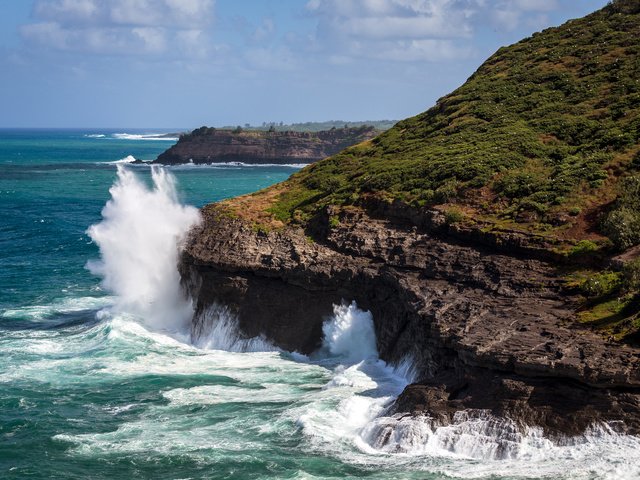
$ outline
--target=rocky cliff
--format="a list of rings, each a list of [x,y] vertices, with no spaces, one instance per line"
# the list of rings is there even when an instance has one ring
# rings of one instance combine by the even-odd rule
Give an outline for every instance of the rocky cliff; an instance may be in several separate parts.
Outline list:
[[[196,300],[199,314],[212,305],[224,304],[237,316],[241,332],[248,337],[262,335],[284,349],[308,353],[321,345],[321,325],[331,313],[333,304],[355,300],[360,307],[372,311],[381,358],[392,363],[411,358],[419,371],[418,383],[409,386],[394,405],[394,412],[426,413],[446,424],[459,410],[486,411],[511,418],[521,425],[539,425],[550,435],[581,433],[595,421],[618,421],[622,430],[640,433],[640,349],[607,341],[572,320],[579,299],[559,280],[557,265],[523,255],[465,244],[453,235],[440,234],[372,217],[360,209],[324,212],[307,230],[291,229],[275,232],[258,231],[243,220],[231,217],[219,206],[204,209],[204,223],[190,236],[180,266],[185,287]],[[195,314],[194,335],[198,334],[203,316]],[[444,218],[435,213],[435,224],[444,225]]]
[[[180,137],[178,142],[160,155],[153,163],[169,165],[193,162],[197,164],[228,162],[261,163],[310,163],[330,156],[348,147],[373,138],[378,132],[372,127],[364,126],[353,128],[336,128],[320,132],[260,131],[226,130],[202,127]]]
[[[380,357],[389,362],[413,361],[418,373],[416,384],[408,386],[391,408],[396,414],[425,415],[445,425],[460,411],[511,419],[518,427],[539,426],[550,436],[581,434],[593,423],[606,422],[623,432],[640,433],[640,266],[637,248],[619,256],[615,250],[639,243],[640,209],[640,92],[637,86],[640,0],[617,0],[600,11],[497,51],[465,84],[425,113],[401,122],[382,135],[301,170],[288,181],[252,195],[203,208],[204,221],[188,238],[180,265],[184,286],[198,304],[192,332],[196,337],[208,321],[204,312],[213,305],[224,305],[236,315],[242,336],[264,335],[281,348],[308,353],[320,345],[322,324],[336,303],[353,300],[373,314]]]

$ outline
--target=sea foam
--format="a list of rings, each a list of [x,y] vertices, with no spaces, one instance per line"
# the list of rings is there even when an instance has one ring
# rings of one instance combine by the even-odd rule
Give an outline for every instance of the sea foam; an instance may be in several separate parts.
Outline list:
[[[165,134],[141,134],[119,133],[113,134],[113,138],[124,140],[141,140],[164,141],[177,141],[178,139],[177,137],[165,136]]]

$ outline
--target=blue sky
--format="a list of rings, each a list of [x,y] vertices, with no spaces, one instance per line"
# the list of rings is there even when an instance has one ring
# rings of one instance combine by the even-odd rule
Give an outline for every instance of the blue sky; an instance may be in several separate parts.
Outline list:
[[[401,119],[426,110],[441,96],[458,87],[493,51],[542,29],[584,15],[605,5],[607,0],[1,0],[0,17],[0,127],[138,127],[191,128],[203,125],[259,124],[270,121],[297,122],[330,120]]]

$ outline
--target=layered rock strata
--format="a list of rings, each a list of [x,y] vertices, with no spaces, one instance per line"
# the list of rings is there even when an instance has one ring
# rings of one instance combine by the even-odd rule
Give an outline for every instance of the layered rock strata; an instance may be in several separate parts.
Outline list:
[[[371,127],[343,128],[317,132],[301,132],[235,131],[203,127],[180,137],[178,142],[160,155],[153,163],[168,165],[188,163],[202,164],[228,162],[261,163],[285,164],[290,163],[310,163],[330,156],[348,147],[373,138],[378,132]]]
[[[623,432],[640,433],[640,349],[607,341],[574,321],[578,299],[566,289],[553,261],[526,254],[526,249],[479,247],[436,231],[445,219],[431,215],[431,229],[372,217],[363,210],[324,211],[305,230],[292,228],[269,232],[258,230],[214,205],[203,209],[204,221],[189,237],[179,266],[185,287],[197,302],[194,335],[200,330],[199,315],[212,305],[223,304],[237,316],[241,333],[248,337],[262,335],[283,349],[308,353],[320,346],[323,322],[331,315],[333,304],[353,300],[373,314],[379,354],[387,362],[414,361],[418,374],[417,382],[408,386],[392,407],[391,413],[425,414],[446,425],[460,410],[483,411],[514,420],[520,426],[539,426],[549,435],[578,435],[595,422],[610,422]]]

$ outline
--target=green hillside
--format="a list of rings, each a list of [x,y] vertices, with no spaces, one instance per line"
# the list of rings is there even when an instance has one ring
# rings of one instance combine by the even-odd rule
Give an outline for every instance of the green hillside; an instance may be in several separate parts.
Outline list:
[[[460,88],[440,99],[434,107],[419,115],[402,121],[373,140],[348,149],[337,155],[302,170],[288,181],[268,210],[281,221],[303,221],[319,208],[326,205],[357,204],[366,194],[390,201],[401,201],[418,208],[448,205],[458,206],[463,221],[481,220],[552,236],[598,239],[603,209],[607,209],[618,193],[621,178],[635,175],[640,167],[640,0],[620,0],[588,16],[536,34],[514,45],[499,49]]]

